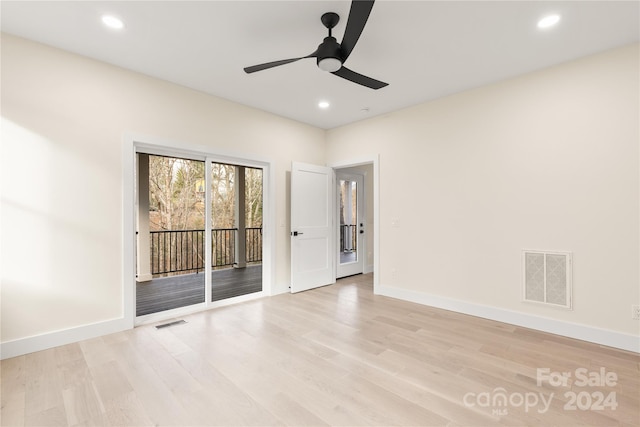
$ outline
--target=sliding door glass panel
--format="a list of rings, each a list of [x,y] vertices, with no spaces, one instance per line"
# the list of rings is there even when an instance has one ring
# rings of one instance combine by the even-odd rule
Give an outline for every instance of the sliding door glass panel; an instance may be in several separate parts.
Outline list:
[[[180,158],[150,155],[139,153],[138,158],[138,182],[148,182],[148,189],[139,184],[138,189],[138,279],[136,289],[136,315],[140,316],[205,302],[204,260],[205,256],[204,238],[205,198],[204,162]],[[140,255],[145,244],[148,249],[145,256]],[[144,198],[148,190],[148,199]]]
[[[211,167],[211,255],[212,269],[211,302],[262,291],[262,169],[212,162]]]

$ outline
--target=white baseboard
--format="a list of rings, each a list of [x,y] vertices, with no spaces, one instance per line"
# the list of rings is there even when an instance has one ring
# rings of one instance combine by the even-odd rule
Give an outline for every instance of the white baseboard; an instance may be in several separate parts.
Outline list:
[[[375,287],[377,294],[416,303],[524,327],[634,352],[640,353],[640,337],[599,328],[551,319],[494,307],[471,303],[383,285]],[[132,328],[124,318],[120,318],[97,323],[1,343],[0,348],[0,359],[5,359],[118,332]]]
[[[124,318],[116,319],[77,327],[51,332],[44,334],[0,343],[0,360],[19,356],[34,352],[81,341],[122,331],[133,328]],[[140,317],[135,320],[136,326],[205,311],[204,303],[196,305]],[[212,309],[255,299],[265,296],[264,291],[232,298],[212,303],[205,309]]]
[[[367,274],[375,272],[374,271],[374,265],[372,264],[370,265],[365,265],[364,268],[363,274]]]
[[[52,332],[44,334],[1,343],[0,346],[0,359],[5,359],[51,348],[118,332],[129,329],[133,326],[123,318],[121,318]]]
[[[389,286],[380,285],[375,289],[377,294],[416,303],[506,323],[594,343],[625,350],[640,353],[640,337],[634,335],[578,324],[542,317],[500,308],[467,302]]]

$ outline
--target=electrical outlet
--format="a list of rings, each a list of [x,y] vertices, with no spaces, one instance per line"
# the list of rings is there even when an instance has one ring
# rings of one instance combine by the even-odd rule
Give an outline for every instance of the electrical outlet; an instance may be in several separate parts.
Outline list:
[[[640,320],[640,305],[632,305],[632,319],[639,320]]]

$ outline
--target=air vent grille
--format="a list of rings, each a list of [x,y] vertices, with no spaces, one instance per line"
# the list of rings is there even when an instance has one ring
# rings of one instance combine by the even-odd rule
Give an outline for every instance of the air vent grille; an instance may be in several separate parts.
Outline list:
[[[572,254],[568,252],[560,252],[525,250],[523,252],[524,300],[526,301],[547,304],[567,308],[572,308],[572,276],[571,272],[572,260]]]
[[[180,324],[186,323],[186,321],[182,320],[179,320],[175,321],[159,325],[155,326],[157,330],[158,329],[161,329],[173,326]]]

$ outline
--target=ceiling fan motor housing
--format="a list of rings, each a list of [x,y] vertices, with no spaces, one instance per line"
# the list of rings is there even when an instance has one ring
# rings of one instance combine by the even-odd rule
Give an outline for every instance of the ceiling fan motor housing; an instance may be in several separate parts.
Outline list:
[[[340,45],[334,37],[330,36],[324,39],[323,43],[318,46],[317,55],[317,63],[320,68],[320,64],[323,60],[331,58],[337,60],[342,64],[341,49]]]
[[[321,20],[323,24],[328,30],[329,34],[318,47],[316,54],[318,67],[324,71],[333,72],[337,71],[342,67],[343,59],[340,45],[334,37],[332,37],[332,29],[336,26],[340,19],[339,15],[333,12],[328,12],[322,15]]]

